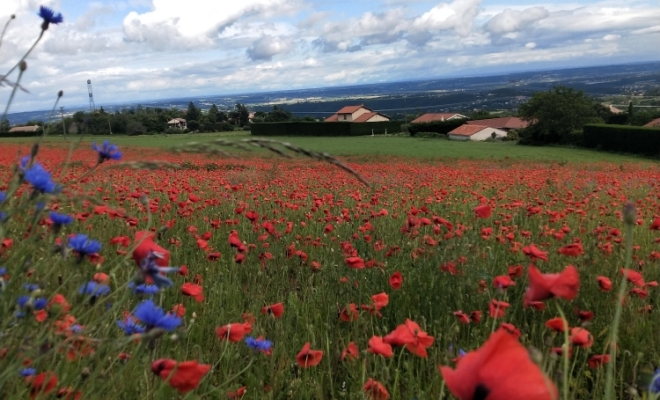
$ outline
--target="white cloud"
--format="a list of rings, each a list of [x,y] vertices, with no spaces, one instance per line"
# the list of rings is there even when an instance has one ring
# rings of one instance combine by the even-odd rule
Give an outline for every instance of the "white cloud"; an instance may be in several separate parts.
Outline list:
[[[548,10],[543,7],[533,7],[522,10],[513,10],[508,8],[496,15],[485,24],[485,29],[494,34],[499,35],[522,30],[531,24],[542,19],[547,18],[550,14]]]
[[[529,49],[533,49],[537,46],[535,42],[529,42],[525,44],[525,48]]]
[[[268,35],[264,35],[260,38],[253,42],[252,46],[248,48],[246,52],[249,58],[254,61],[263,60],[270,61],[274,55],[289,53],[293,46],[290,40]]]
[[[454,30],[460,37],[467,37],[470,33],[472,29],[474,19],[479,12],[481,0],[455,0],[450,3],[441,3],[414,20],[411,28],[412,32],[417,34],[428,31]]]
[[[621,37],[620,35],[614,34],[608,34],[603,37],[602,40],[607,41],[616,41],[620,39]]]

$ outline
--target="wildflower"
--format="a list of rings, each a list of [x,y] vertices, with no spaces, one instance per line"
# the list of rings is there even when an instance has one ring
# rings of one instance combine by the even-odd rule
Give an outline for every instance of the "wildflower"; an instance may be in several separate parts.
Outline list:
[[[557,332],[564,332],[566,328],[567,327],[568,327],[567,321],[560,317],[556,317],[546,321],[545,326],[548,328]]]
[[[32,185],[36,192],[43,193],[56,193],[60,191],[61,187],[53,182],[51,179],[51,174],[44,169],[42,165],[38,163],[34,163],[30,168],[23,169],[23,174],[24,180]],[[23,164],[27,163],[26,159]]]
[[[192,283],[184,283],[181,288],[183,294],[187,296],[193,297],[197,302],[202,302],[205,297],[202,293],[203,288],[199,285]]]
[[[52,372],[45,372],[37,375],[32,375],[25,378],[26,383],[30,384],[30,397],[33,399],[37,398],[37,396],[47,394],[53,391],[57,385],[58,381],[57,376]]]
[[[134,243],[140,243],[133,252],[132,256],[139,268],[143,260],[149,257],[152,253],[156,255],[154,262],[161,267],[166,267],[169,265],[170,257],[170,252],[154,242],[155,237],[156,237],[154,233],[149,231],[140,231],[135,234]]]
[[[341,311],[339,316],[342,321],[347,322],[351,322],[357,320],[359,315],[356,304],[355,303],[351,303],[348,307],[344,307]]]
[[[230,399],[242,399],[247,389],[245,386],[242,386],[242,387],[234,391],[230,391],[227,393],[227,397]]]
[[[43,22],[40,28],[44,31],[47,30],[50,24],[58,24],[63,22],[63,17],[60,13],[56,13],[51,9],[45,6],[40,6],[38,16],[42,18]]]
[[[116,322],[119,327],[125,331],[126,335],[130,335],[142,333],[145,331],[145,327],[137,322],[133,317],[127,316],[123,321],[117,320]]]
[[[346,257],[345,262],[350,268],[355,269],[363,269],[365,266],[364,260],[361,258],[356,256],[354,257]]]
[[[200,364],[196,361],[190,361],[180,362],[170,359],[160,359],[153,362],[151,366],[152,372],[168,383],[172,387],[176,389],[181,393],[184,394],[193,390],[198,386],[201,380],[211,369],[211,365],[204,364]]]
[[[3,191],[1,192],[0,193],[0,204],[4,202],[6,199],[6,193],[7,192]]]
[[[347,356],[350,360],[354,360],[359,358],[359,351],[357,346],[354,342],[350,342],[344,350],[342,351],[341,356],[341,361],[343,361]]]
[[[156,285],[144,284],[135,285],[135,283],[134,282],[130,282],[128,286],[129,288],[133,289],[133,294],[140,295],[153,295],[159,292],[160,288]]]
[[[165,313],[165,311],[160,308],[151,300],[145,300],[138,305],[133,313],[134,316],[146,326],[148,331],[154,328],[165,329],[163,330],[172,331],[182,323],[181,319],[175,316]]]
[[[572,328],[570,332],[570,340],[572,344],[585,348],[589,348],[593,345],[594,341],[593,335],[584,328],[576,327],[578,328]]]
[[[593,369],[603,365],[609,363],[610,359],[610,355],[608,354],[606,355],[593,355],[593,356],[589,358],[588,363],[589,367]]]
[[[144,275],[152,280],[157,288],[169,287],[173,285],[173,282],[164,275],[171,272],[179,272],[179,267],[161,266],[158,261],[164,258],[163,254],[157,252],[149,251],[149,253],[140,263],[139,269]]]
[[[367,351],[371,353],[381,355],[384,357],[388,358],[392,357],[393,353],[392,347],[389,343],[385,342],[383,338],[378,336],[372,336],[368,343],[369,347]]]
[[[68,247],[77,253],[80,262],[84,256],[89,256],[98,253],[102,247],[101,243],[95,240],[90,240],[87,235],[81,234],[77,234],[69,238],[68,243]]]
[[[531,258],[532,261],[539,259],[547,262],[548,260],[547,252],[544,252],[537,248],[536,245],[532,244],[529,246],[525,246],[522,250],[524,254]]]
[[[58,233],[62,226],[67,225],[69,225],[72,221],[73,223],[73,217],[70,216],[65,214],[61,214],[54,212],[49,213],[49,218],[53,224],[53,230]]]
[[[489,303],[489,313],[491,318],[500,318],[504,317],[507,308],[511,305],[507,302],[501,301],[494,299]]]
[[[403,281],[403,277],[401,273],[397,271],[390,276],[389,280],[389,284],[392,288],[396,290],[400,289],[401,286]]]
[[[31,376],[36,374],[36,369],[32,368],[24,368],[19,371],[19,375],[23,377]]]
[[[272,342],[264,339],[258,338],[256,339],[250,336],[245,338],[245,342],[248,347],[254,350],[257,350],[263,352],[269,352],[272,347]]]
[[[456,369],[444,366],[440,366],[440,371],[450,391],[460,400],[477,399],[508,399],[512,398],[544,400],[558,399],[558,393],[554,383],[545,376],[537,365],[531,360],[527,351],[513,336],[502,330],[498,330],[478,349],[468,353],[458,360]]]
[[[261,311],[262,314],[267,314],[272,315],[276,318],[280,318],[283,314],[284,310],[284,307],[282,303],[277,303],[262,308]]]
[[[81,286],[79,289],[79,294],[90,296],[96,298],[96,297],[108,295],[110,291],[110,287],[104,284],[100,284],[94,281],[89,281]]]
[[[111,144],[106,139],[100,147],[95,144],[97,143],[92,143],[92,149],[98,153],[98,164],[100,164],[107,160],[119,160],[122,158],[122,154],[116,145]]]
[[[640,287],[644,287],[646,284],[642,275],[642,274],[636,271],[629,269],[621,269],[620,271],[623,276],[630,282],[635,286]]]
[[[604,276],[599,276],[596,278],[599,286],[602,291],[607,292],[611,290],[612,288],[612,283],[610,279]]]
[[[404,324],[399,325],[394,331],[384,337],[384,342],[396,346],[405,346],[408,351],[421,357],[426,358],[427,354],[426,348],[431,346],[434,341],[434,337],[430,336],[420,328],[418,324],[408,318]]]
[[[303,347],[296,357],[296,361],[299,366],[303,368],[307,368],[311,367],[316,366],[320,363],[323,357],[323,351],[319,350],[314,350],[310,349],[310,344],[308,341]]]
[[[371,378],[369,378],[365,384],[363,388],[367,396],[371,400],[386,400],[390,398],[390,396],[387,390],[383,384]]]
[[[216,334],[220,340],[227,340],[231,342],[237,342],[241,341],[246,334],[250,333],[252,328],[250,323],[233,323],[220,327],[216,327]]]
[[[579,288],[580,282],[578,273],[575,267],[569,265],[563,272],[556,274],[543,274],[534,266],[530,266],[528,270],[529,280],[529,286],[524,295],[524,306],[527,307],[534,301],[542,301],[554,297],[559,297],[568,300],[573,300],[577,295]]]

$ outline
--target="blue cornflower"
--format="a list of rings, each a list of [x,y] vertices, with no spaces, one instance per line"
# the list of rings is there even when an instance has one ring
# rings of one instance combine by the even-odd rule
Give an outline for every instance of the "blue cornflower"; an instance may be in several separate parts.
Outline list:
[[[50,220],[53,222],[53,228],[57,233],[61,228],[61,227],[65,225],[69,225],[73,221],[73,217],[66,214],[60,214],[55,212],[51,212],[49,215]]]
[[[6,199],[6,192],[2,191],[1,193],[0,191],[0,203],[3,203]]]
[[[160,328],[168,331],[172,331],[182,323],[181,319],[175,316],[165,313],[165,311],[160,308],[151,300],[147,300],[142,302],[138,305],[133,313],[134,316],[144,324],[145,324],[148,330],[155,328]]]
[[[35,162],[31,167],[23,170],[24,174],[24,180],[32,185],[36,191],[43,193],[57,193],[62,188],[51,180],[51,174],[46,170],[45,170],[41,164]]]
[[[17,302],[20,308],[24,308],[29,302],[30,300],[30,296],[24,295],[22,296],[20,296],[17,300]]]
[[[652,378],[651,382],[649,384],[647,390],[648,388],[649,393],[653,394],[657,394],[660,393],[660,368],[655,370],[654,375]]]
[[[140,270],[146,275],[150,277],[158,288],[169,287],[173,285],[172,281],[163,274],[173,272],[177,272],[181,269],[177,267],[161,267],[156,264],[156,259],[162,259],[163,255],[160,253],[150,251],[147,257],[142,260],[140,264]]]
[[[143,284],[137,285],[135,285],[132,281],[128,286],[132,289],[134,294],[138,295],[142,294],[147,295],[153,295],[159,292],[160,288],[156,285]]]
[[[58,24],[63,22],[63,17],[60,13],[56,13],[51,9],[45,6],[40,6],[38,15],[43,19],[42,27],[41,25],[42,30],[47,30],[50,24]]]
[[[19,371],[19,374],[23,377],[31,376],[36,374],[36,369],[32,368],[24,368]]]
[[[0,276],[6,275],[7,273],[7,269],[4,267],[0,267]]]
[[[33,306],[35,310],[40,310],[45,308],[48,302],[47,301],[45,298],[38,298],[34,300],[34,302]]]
[[[39,286],[36,284],[23,283],[23,288],[27,290],[28,292],[32,292],[39,289]]]
[[[122,154],[116,145],[110,144],[107,140],[103,142],[101,147],[97,146],[95,142],[92,145],[92,149],[98,153],[98,163],[100,164],[107,160],[119,160],[122,158]]]
[[[93,296],[91,297],[96,297],[106,295],[110,292],[110,287],[104,284],[100,284],[94,281],[89,281],[81,286],[79,289],[79,294]]]
[[[98,241],[89,239],[87,235],[81,234],[77,234],[68,239],[68,247],[77,252],[80,257],[97,253],[101,250],[102,245]]]
[[[245,338],[245,342],[249,348],[260,351],[265,352],[271,349],[272,345],[272,342],[264,339],[256,339],[250,336]]]
[[[84,331],[84,327],[82,325],[78,324],[75,324],[68,328],[68,330],[74,334],[78,334]]]
[[[126,335],[130,335],[142,333],[145,331],[145,327],[137,322],[136,320],[128,316],[124,321],[117,320],[116,322],[119,327],[124,330]]]

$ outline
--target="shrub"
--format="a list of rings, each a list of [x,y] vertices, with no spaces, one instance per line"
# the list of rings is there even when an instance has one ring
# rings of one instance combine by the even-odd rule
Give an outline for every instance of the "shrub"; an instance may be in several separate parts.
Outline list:
[[[381,135],[385,133],[392,134],[398,132],[401,126],[400,122],[393,121],[366,123],[334,122],[321,122],[294,121],[290,122],[266,123],[254,123],[251,127],[251,134],[255,136],[364,136],[374,134]]]
[[[420,138],[440,138],[447,139],[449,135],[432,132],[420,132],[415,135],[415,137]]]
[[[660,128],[652,128],[623,125],[589,124],[583,127],[582,144],[587,147],[605,150],[637,154],[649,156],[660,156]]]

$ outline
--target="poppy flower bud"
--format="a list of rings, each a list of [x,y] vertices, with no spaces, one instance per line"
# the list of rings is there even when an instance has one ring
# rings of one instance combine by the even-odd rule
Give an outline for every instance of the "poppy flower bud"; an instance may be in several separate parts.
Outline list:
[[[58,97],[62,97],[63,95],[63,91],[61,90],[59,91],[58,92]]]
[[[146,207],[147,206],[149,205],[149,200],[147,196],[145,195],[141,195],[139,198],[139,203]]]
[[[633,203],[629,202],[624,205],[623,214],[624,218],[624,222],[628,225],[634,225],[636,221],[636,209]]]
[[[27,63],[25,61],[21,61],[19,64],[19,70],[22,72],[26,70],[27,68]]]

